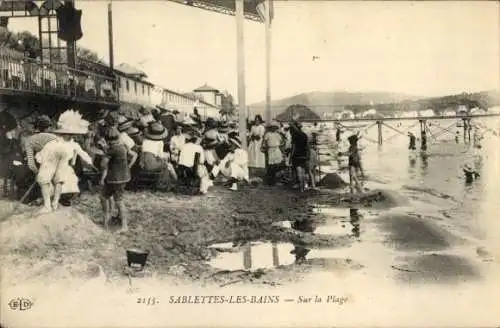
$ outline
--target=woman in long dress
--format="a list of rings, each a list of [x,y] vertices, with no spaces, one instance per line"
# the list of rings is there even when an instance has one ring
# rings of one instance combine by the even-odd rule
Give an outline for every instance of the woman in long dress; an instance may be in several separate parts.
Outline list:
[[[273,120],[270,124],[268,131],[264,136],[263,140],[262,149],[263,151],[267,152],[267,183],[271,185],[276,185],[276,175],[283,160],[283,154],[281,149],[284,142],[282,136],[279,132],[280,126],[278,122]]]
[[[266,132],[263,119],[260,115],[256,115],[254,124],[251,128],[250,133],[250,141],[248,149],[248,156],[249,158],[248,167],[253,168],[265,168],[265,155],[262,151],[262,145],[263,137]]]

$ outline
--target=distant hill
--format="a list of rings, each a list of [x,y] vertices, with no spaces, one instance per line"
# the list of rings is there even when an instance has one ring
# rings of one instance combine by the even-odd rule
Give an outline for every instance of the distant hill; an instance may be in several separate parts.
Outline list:
[[[344,110],[351,110],[356,114],[372,108],[386,116],[390,116],[399,111],[415,111],[428,109],[432,109],[437,113],[449,110],[456,110],[459,105],[464,105],[470,108],[478,107],[486,109],[491,107],[500,105],[500,89],[480,92],[468,93],[438,97],[424,97],[385,92],[313,92],[303,93],[286,98],[272,101],[271,105],[274,117],[285,112],[290,105],[301,105],[305,106],[321,117],[326,113],[340,112]],[[252,116],[265,113],[265,102],[259,102],[249,106],[249,111]]]
[[[472,93],[464,93],[439,97],[424,98],[415,100],[407,100],[399,102],[370,105],[349,105],[345,108],[354,112],[355,114],[360,113],[372,108],[385,116],[392,116],[395,112],[410,111],[414,111],[431,109],[438,115],[443,112],[448,111],[453,111],[457,110],[459,106],[465,106],[469,109],[476,108],[481,108],[486,110],[489,108],[500,105],[500,91],[491,90],[493,91],[487,91]]]
[[[300,121],[303,120],[318,120],[322,118],[309,108],[306,106],[299,104],[295,104],[288,107],[285,111],[275,117],[279,121],[291,121],[292,119],[296,119]]]
[[[334,91],[332,92],[309,92],[299,94],[289,97],[272,101],[271,105],[273,112],[273,116],[283,112],[291,105],[300,104],[306,106],[311,109],[316,113],[321,116],[324,112],[329,113],[345,110],[345,106],[352,105],[364,105],[389,103],[398,102],[405,100],[415,100],[422,97],[395,93],[383,92],[352,92]],[[265,102],[260,102],[249,105],[249,110],[252,116],[259,114],[263,115],[265,111]]]

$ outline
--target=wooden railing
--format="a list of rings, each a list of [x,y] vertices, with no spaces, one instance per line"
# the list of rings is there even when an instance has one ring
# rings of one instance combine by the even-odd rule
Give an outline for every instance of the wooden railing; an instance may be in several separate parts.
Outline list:
[[[72,69],[62,65],[54,66],[43,65],[27,58],[20,59],[9,56],[0,55],[0,93],[2,90],[17,94],[30,93],[57,96],[78,101],[108,103],[118,103],[117,81],[115,77],[105,76],[89,72]]]

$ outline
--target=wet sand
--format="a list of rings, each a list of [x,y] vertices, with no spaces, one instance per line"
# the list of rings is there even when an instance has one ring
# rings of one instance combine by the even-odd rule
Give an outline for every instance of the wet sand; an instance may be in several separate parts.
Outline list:
[[[84,194],[72,209],[62,209],[55,218],[46,216],[29,219],[21,214],[2,223],[2,292],[2,311],[7,309],[6,299],[22,295],[36,300],[34,310],[23,316],[11,311],[5,322],[34,326],[42,324],[68,326],[206,325],[210,324],[244,326],[252,325],[327,324],[430,324],[483,324],[498,318],[493,310],[498,289],[492,283],[500,273],[498,259],[479,252],[476,245],[446,228],[440,221],[409,214],[397,207],[398,196],[391,193],[376,206],[361,202],[354,206],[345,194],[331,192],[300,194],[280,187],[246,187],[237,193],[217,187],[209,195],[196,197],[146,192],[128,193],[126,199],[131,215],[130,232],[119,235],[102,231],[98,221],[100,214],[97,196]],[[255,301],[266,302],[261,296],[278,296],[280,301],[268,304],[169,304],[170,297],[177,295],[246,295]],[[126,271],[125,249],[133,247],[151,250],[146,268],[141,274]],[[161,303],[153,306],[138,305],[137,300],[142,297],[158,299]],[[350,216],[350,208],[356,207],[362,216],[356,223]],[[60,310],[55,314],[48,314],[55,303]],[[299,295],[313,299],[305,303],[299,302]],[[92,312],[91,316],[82,314],[82,308]],[[320,304],[313,302],[317,296],[323,299]],[[59,224],[57,220],[67,220],[67,225]],[[286,311],[286,317],[281,319],[280,311]],[[219,315],[230,310],[230,315]]]

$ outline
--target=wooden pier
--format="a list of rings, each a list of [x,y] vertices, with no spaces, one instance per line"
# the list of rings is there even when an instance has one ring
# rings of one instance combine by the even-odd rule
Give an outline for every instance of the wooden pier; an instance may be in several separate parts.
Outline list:
[[[416,121],[416,124],[420,124],[420,135],[421,147],[424,151],[427,146],[427,140],[429,132],[429,128],[428,121],[441,120],[452,120],[454,121],[450,126],[441,129],[440,135],[447,132],[454,133],[450,128],[455,125],[457,120],[461,120],[463,129],[463,138],[464,142],[471,142],[472,119],[482,119],[500,117],[500,113],[488,113],[473,115],[468,114],[449,116],[426,116],[404,117],[391,117],[377,118],[371,117],[330,119],[310,120],[307,119],[299,121],[307,123],[322,123],[331,122],[335,123],[336,128],[349,128],[349,126],[342,125],[343,123],[350,122],[375,122],[369,128],[376,125],[377,127],[377,141],[378,145],[383,145],[383,125],[401,134],[405,133],[385,123],[387,121]]]

